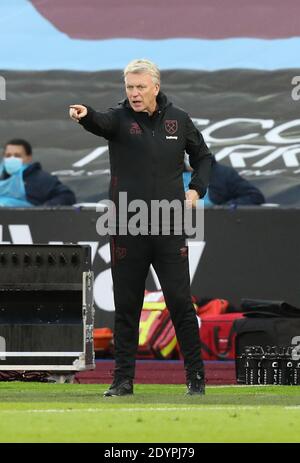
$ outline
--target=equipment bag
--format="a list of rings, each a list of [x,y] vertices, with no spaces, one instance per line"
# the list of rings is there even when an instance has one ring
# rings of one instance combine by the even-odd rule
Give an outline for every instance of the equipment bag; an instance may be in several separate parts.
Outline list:
[[[161,331],[153,343],[152,349],[156,358],[166,359],[172,357],[175,352],[176,354],[177,341],[174,326],[170,318],[167,323]]]
[[[247,317],[263,317],[261,316],[292,318],[296,318],[300,317],[300,308],[294,306],[284,301],[269,300],[247,299],[241,299],[241,308]]]
[[[166,306],[162,291],[156,291],[154,292],[146,292],[140,319],[139,330],[139,340],[137,356],[138,359],[153,358],[169,358],[172,354],[177,342],[176,340],[175,331],[172,324],[169,312]]]
[[[141,359],[146,358],[157,358],[162,359],[175,358],[179,358],[180,354],[174,327],[170,315],[169,311],[167,308],[162,291],[158,291],[150,292],[146,291],[144,301],[143,308],[141,314],[139,329],[139,342],[137,358]],[[192,296],[192,302],[196,312],[198,307],[196,303],[196,297]]]
[[[229,301],[228,301],[224,299],[209,299],[207,300],[201,300],[196,302],[198,306],[196,310],[198,317],[199,315],[202,320],[204,317],[211,316],[217,316],[226,312],[229,306]]]
[[[243,317],[243,313],[229,313],[227,314],[222,314],[215,316],[203,316],[200,323],[200,335],[202,351],[202,356],[204,360],[226,360],[235,359],[235,345],[234,340],[235,336],[234,321]]]

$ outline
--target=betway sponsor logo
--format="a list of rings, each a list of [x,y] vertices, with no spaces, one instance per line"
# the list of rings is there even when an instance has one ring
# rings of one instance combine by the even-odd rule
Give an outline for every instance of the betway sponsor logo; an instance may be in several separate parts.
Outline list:
[[[282,167],[293,168],[300,166],[298,155],[300,152],[300,119],[293,120],[276,125],[274,119],[244,118],[229,118],[209,125],[209,119],[197,119],[192,120],[202,133],[206,142],[210,145],[218,161],[229,160],[232,166],[236,168],[259,168],[273,165],[276,161],[276,168],[279,161]]]
[[[298,170],[292,171],[290,170],[300,168],[300,119],[295,119],[278,124],[274,119],[248,118],[239,117],[235,118],[229,118],[212,123],[210,119],[194,118],[193,122],[203,135],[206,142],[218,161],[223,161],[237,169],[256,169],[267,168],[271,171],[285,168],[289,169],[289,173],[299,174]],[[68,177],[89,177],[103,175],[110,175],[110,169],[93,169],[93,161],[104,156],[108,157],[108,146],[100,146],[72,164],[73,168],[51,172],[56,175]],[[167,139],[175,139],[176,136],[169,135]]]

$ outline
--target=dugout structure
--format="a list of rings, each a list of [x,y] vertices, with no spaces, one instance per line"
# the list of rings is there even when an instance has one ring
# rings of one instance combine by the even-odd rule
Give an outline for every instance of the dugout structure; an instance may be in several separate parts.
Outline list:
[[[66,245],[0,245],[0,370],[7,370],[80,371],[95,368],[93,338],[94,318],[93,295],[93,273],[91,269],[91,256],[90,247],[70,244]]]

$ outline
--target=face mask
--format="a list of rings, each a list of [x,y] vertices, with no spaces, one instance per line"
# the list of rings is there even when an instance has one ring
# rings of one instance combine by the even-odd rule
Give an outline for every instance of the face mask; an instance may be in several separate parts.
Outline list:
[[[5,170],[9,175],[12,175],[18,172],[21,168],[23,163],[21,158],[19,158],[12,156],[13,157],[5,158],[4,158],[3,162]]]

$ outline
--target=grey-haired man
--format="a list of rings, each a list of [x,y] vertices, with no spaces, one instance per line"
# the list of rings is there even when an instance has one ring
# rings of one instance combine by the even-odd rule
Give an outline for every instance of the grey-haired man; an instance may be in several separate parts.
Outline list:
[[[110,198],[115,202],[118,210],[118,196],[120,192],[127,192],[128,201],[143,200],[150,207],[153,200],[179,201],[183,205],[186,199],[195,206],[198,199],[205,195],[209,177],[211,162],[211,155],[201,135],[186,112],[174,106],[160,90],[160,74],[156,65],[148,60],[134,60],[125,68],[124,75],[127,98],[117,107],[104,112],[97,112],[87,106],[73,104],[70,108],[70,117],[81,124],[85,129],[108,140],[111,166]],[[151,234],[151,219],[145,233],[135,236],[131,234],[124,235],[116,233],[111,239],[112,272],[114,288],[115,312],[115,365],[114,380],[104,396],[132,394],[135,369],[135,359],[139,335],[139,321],[144,295],[146,279],[151,263],[157,273],[175,329],[177,338],[183,355],[186,372],[188,394],[205,394],[204,368],[201,354],[198,323],[191,299],[188,254],[185,233],[165,235],[160,230],[158,234]],[[188,191],[184,193],[182,178],[185,151],[189,154],[190,163],[194,170]]]

